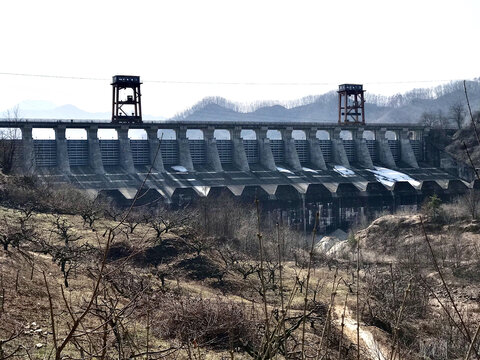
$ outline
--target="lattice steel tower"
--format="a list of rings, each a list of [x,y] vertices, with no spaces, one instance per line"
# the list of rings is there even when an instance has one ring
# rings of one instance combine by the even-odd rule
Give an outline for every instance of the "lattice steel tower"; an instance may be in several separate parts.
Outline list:
[[[338,124],[365,124],[364,103],[365,105],[363,85],[359,84],[343,84],[339,86],[338,95],[339,93],[338,102]]]
[[[112,112],[112,123],[142,123],[141,97],[140,86],[141,84],[139,76],[119,75],[114,75],[112,82],[113,91]]]

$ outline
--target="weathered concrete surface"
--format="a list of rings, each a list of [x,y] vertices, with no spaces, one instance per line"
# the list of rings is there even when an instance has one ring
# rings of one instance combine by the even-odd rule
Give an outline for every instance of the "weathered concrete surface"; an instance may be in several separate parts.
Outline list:
[[[164,172],[165,170],[162,157],[162,153],[160,147],[160,141],[162,141],[158,139],[158,127],[151,127],[146,129],[149,145],[150,163],[153,167],[153,169],[159,172]]]
[[[333,130],[333,135],[331,140],[332,146],[332,156],[334,164],[341,165],[348,167],[350,166],[350,164],[343,145],[343,141],[340,137],[341,128],[337,128]]]
[[[419,167],[409,139],[408,136],[408,129],[403,129],[405,130],[400,131],[400,141],[401,157],[401,161],[402,161],[410,166],[414,168],[418,168]]]
[[[264,127],[256,130],[256,134],[258,143],[259,159],[260,163],[268,169],[268,170],[275,171],[277,170],[270,144],[270,139],[268,139],[267,134],[268,128]]]
[[[357,131],[353,132],[355,146],[356,156],[357,163],[361,166],[367,168],[373,168],[373,163],[367,146],[366,141],[363,137],[363,128],[359,128]]]
[[[284,144],[284,152],[285,160],[286,164],[290,166],[293,170],[298,171],[302,169],[297,152],[294,139],[292,138],[292,134],[293,128],[288,128],[281,131]]]
[[[393,169],[397,167],[396,163],[393,157],[388,141],[385,136],[387,129],[382,127],[381,129],[377,130],[375,136],[378,145],[378,151],[379,161],[384,165],[389,168]]]
[[[120,166],[128,173],[132,174],[136,172],[133,161],[132,153],[130,144],[130,140],[128,137],[128,127],[122,127],[117,130],[119,145],[119,158]]]
[[[250,171],[250,169],[247,158],[245,150],[243,143],[243,139],[241,137],[241,127],[234,127],[230,132],[232,143],[232,150],[233,164],[237,167],[242,171]]]
[[[26,126],[21,128],[22,136],[22,167],[21,165],[22,171],[26,174],[32,174],[36,171],[35,156],[32,133],[32,126]]]
[[[209,127],[203,131],[205,141],[206,151],[206,160],[208,165],[211,166],[214,171],[219,171],[219,172],[223,171],[216,143],[216,139],[214,137],[214,127]]]
[[[190,172],[194,171],[194,168],[190,152],[190,149],[188,139],[186,136],[187,127],[180,127],[177,131],[178,153],[180,165],[186,168]]]
[[[102,160],[100,146],[98,136],[98,127],[91,127],[87,129],[87,136],[89,156],[89,162],[91,167],[96,174],[104,174],[105,172]]]
[[[65,126],[60,126],[55,129],[56,144],[57,152],[56,156],[57,158],[57,166],[62,173],[69,174],[71,173],[69,160],[67,143],[65,134],[66,130]]]
[[[319,140],[316,136],[317,128],[313,128],[305,130],[306,138],[307,142],[308,142],[310,162],[314,167],[320,169],[325,170],[327,169],[323,154],[320,145]]]

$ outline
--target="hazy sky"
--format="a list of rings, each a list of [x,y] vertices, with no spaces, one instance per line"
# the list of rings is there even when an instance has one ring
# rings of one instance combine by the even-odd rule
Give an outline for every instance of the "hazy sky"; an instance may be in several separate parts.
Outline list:
[[[23,100],[47,100],[59,105],[71,103],[87,111],[111,111],[111,76],[115,74],[140,75],[144,83],[142,87],[144,113],[171,116],[207,96],[222,96],[237,102],[248,102],[256,100],[286,100],[336,89],[338,84],[349,82],[364,83],[368,92],[390,94],[418,87],[429,87],[441,80],[471,79],[479,76],[480,1],[370,0],[280,1],[254,0],[230,1],[224,0],[128,1],[84,0],[80,1],[17,0],[0,2],[2,18],[0,24],[1,40],[0,72],[104,79],[100,80],[82,80],[0,75],[0,111],[9,108]]]

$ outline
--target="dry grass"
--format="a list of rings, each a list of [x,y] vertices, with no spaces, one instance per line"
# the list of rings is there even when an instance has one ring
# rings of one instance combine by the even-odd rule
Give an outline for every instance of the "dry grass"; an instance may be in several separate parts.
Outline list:
[[[192,301],[214,301],[237,304],[247,310],[250,331],[259,342],[262,337],[262,285],[257,271],[246,277],[224,261],[218,253],[226,244],[224,240],[205,248],[199,256],[188,246],[182,234],[170,233],[163,237],[161,245],[154,245],[158,241],[148,224],[139,224],[132,234],[118,231],[113,244],[117,255],[109,260],[98,301],[100,310],[104,301],[118,301],[113,308],[121,320],[123,354],[143,354],[147,346],[147,313],[151,327],[148,333],[150,358],[173,357],[190,359],[251,358],[249,351],[260,345],[236,346],[232,349],[228,342],[219,347],[212,347],[213,342],[196,346],[194,339],[187,339],[182,332],[167,332],[173,328],[163,321],[165,328],[155,327],[155,321],[173,316],[179,309],[167,311],[162,305],[170,297]],[[353,325],[356,310],[363,313],[362,331],[373,337],[387,355],[392,334],[381,324],[395,323],[398,305],[409,278],[416,272],[432,287],[438,300],[428,294],[422,313],[418,302],[424,288],[419,279],[413,286],[413,298],[405,304],[407,315],[400,324],[399,349],[405,359],[413,358],[421,352],[431,354],[433,348],[422,346],[404,334],[411,330],[420,338],[436,338],[443,342],[449,335],[452,341],[462,345],[452,349],[460,354],[467,344],[456,331],[438,331],[438,324],[448,322],[438,301],[449,304],[437,274],[433,269],[419,229],[419,218],[415,215],[384,216],[356,234],[362,249],[360,310],[355,305],[355,266],[348,255],[344,260],[336,259],[336,266],[327,266],[322,257],[315,261],[310,273],[305,342],[305,354],[315,357],[320,352],[329,358],[338,358],[338,343],[342,337],[342,358],[353,358],[356,338],[353,329],[340,333],[341,311],[348,293],[347,316]],[[63,278],[59,266],[53,262],[50,255],[32,251],[36,248],[27,243],[0,253],[1,286],[5,291],[4,309],[0,315],[0,339],[7,339],[15,330],[21,334],[3,349],[11,352],[21,343],[26,349],[19,350],[24,354],[28,351],[32,358],[47,358],[53,347],[48,298],[43,278],[45,272],[51,293],[58,339],[66,335],[72,321],[61,292]],[[473,229],[471,221],[463,220],[443,225],[426,223],[430,238],[444,275],[462,314],[469,320],[468,325],[472,330],[480,320],[478,272],[480,237]],[[299,265],[290,260],[283,263],[283,293],[289,308],[287,326],[295,326],[303,312],[307,271],[305,259],[297,258]],[[94,259],[82,263],[71,275],[68,289],[64,289],[67,302],[77,313],[81,311],[92,292],[99,261]],[[269,257],[265,269],[267,309],[274,329],[280,318],[279,268],[275,266],[275,248],[267,243]],[[106,241],[103,233],[117,222],[104,219],[97,220],[93,228],[85,227],[80,216],[62,215],[81,239],[79,243],[89,243],[100,252]],[[88,347],[91,342],[100,352],[103,334],[101,319],[93,313],[86,317],[78,331],[80,345]],[[31,220],[39,237],[55,242],[52,227],[56,218],[55,214],[33,213]],[[301,326],[292,331],[288,346],[292,357],[298,356]],[[109,328],[107,358],[120,352],[113,328]],[[22,215],[19,211],[0,207],[0,217],[13,224]],[[390,264],[393,264],[397,301],[396,308],[392,298]],[[78,356],[78,347],[71,342],[63,353]],[[235,264],[255,264],[256,260],[242,255]],[[328,307],[332,308],[332,326],[325,326]],[[160,263],[145,255],[153,249],[158,249],[150,256],[163,256]],[[209,270],[199,280],[198,273],[206,264]],[[334,278],[339,284],[332,294]],[[191,328],[193,334],[200,334],[201,330]],[[318,351],[323,335],[325,345]],[[366,340],[362,340],[362,347],[370,346]],[[192,312],[184,311],[183,315],[194,316]],[[160,273],[165,273],[163,285]],[[218,271],[225,273],[218,278]],[[34,266],[32,278],[32,258]],[[206,318],[213,316],[207,312]]]
[[[12,248],[7,253],[3,252],[0,257],[0,268],[2,272],[2,287],[6,290],[3,304],[4,310],[1,314],[0,338],[6,338],[13,332],[17,331],[22,334],[14,341],[8,344],[7,349],[12,350],[21,343],[33,359],[51,355],[53,343],[52,332],[49,314],[48,298],[42,274],[45,272],[50,290],[55,320],[57,338],[62,338],[68,330],[71,323],[71,316],[66,309],[61,290],[63,284],[61,271],[48,254],[34,252],[31,243],[20,244],[20,249]],[[187,259],[196,257],[192,254],[181,254],[169,262],[169,266],[175,269],[167,278],[164,288],[156,275],[156,268],[147,264],[135,265],[135,261],[127,266],[124,258],[120,258],[109,264],[106,271],[114,271],[115,267],[122,266],[123,280],[130,276],[137,281],[148,281],[150,289],[158,294],[152,297],[161,297],[164,292],[171,292],[191,298],[212,299],[224,298],[252,309],[257,320],[261,301],[260,294],[254,289],[259,287],[259,277],[255,274],[250,275],[246,283],[240,274],[229,270],[222,281],[229,284],[237,284],[239,290],[233,293],[226,292],[225,288],[218,287],[219,279],[207,278],[201,281],[189,280],[189,270],[175,267]],[[82,264],[71,276],[68,289],[64,289],[66,299],[70,307],[79,311],[85,306],[85,302],[92,293],[97,262]],[[96,222],[94,230],[83,226],[83,221],[79,216],[61,215],[73,227],[73,231],[81,237],[80,243],[86,242],[91,244],[100,251],[105,244],[104,231],[115,223],[104,218]],[[132,259],[147,246],[151,246],[154,235],[147,225],[141,223],[129,237],[128,242],[130,247],[128,255]],[[37,237],[55,242],[52,229],[56,214],[33,213],[31,221],[35,226]],[[145,347],[146,327],[144,312],[140,308],[132,312],[138,315],[127,321],[130,331],[135,333],[132,340]],[[288,262],[284,268],[285,280],[284,285],[285,293],[289,293],[296,285],[296,277],[303,278],[306,270],[297,269],[292,262]],[[190,357],[184,343],[165,342],[159,334],[152,331],[150,335],[150,346],[157,349],[172,346],[178,346],[177,355]],[[92,328],[90,337],[96,338],[93,342],[100,342],[101,333],[98,328],[99,323],[96,317],[89,315],[81,325],[80,333]],[[0,217],[5,217],[10,222],[16,222],[20,215],[19,211],[0,207]],[[274,311],[277,307],[279,290],[274,288],[267,293],[269,311]],[[214,351],[207,346],[199,350],[201,358],[216,358],[230,353]],[[316,284],[323,280],[324,284],[331,272],[316,269],[312,274],[312,284]],[[302,307],[303,294],[297,292],[292,301],[292,316],[296,315]],[[222,263],[214,253],[207,251],[206,255],[215,266],[221,267]],[[318,288],[317,301],[324,300],[328,294],[323,288]],[[128,306],[129,299],[121,296],[117,308]],[[71,344],[65,349],[65,354],[73,353],[78,350]],[[116,244],[125,240],[120,231],[115,240]],[[246,354],[238,353],[234,358],[245,358]],[[166,237],[174,240],[176,235],[172,234]],[[81,343],[86,341],[84,335]],[[32,273],[32,258],[34,269]]]

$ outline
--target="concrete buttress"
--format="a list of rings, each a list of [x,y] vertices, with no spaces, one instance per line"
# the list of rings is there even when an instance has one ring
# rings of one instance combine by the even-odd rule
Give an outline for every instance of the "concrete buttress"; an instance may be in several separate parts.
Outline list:
[[[215,138],[214,137],[214,127],[209,127],[203,130],[206,149],[206,160],[207,164],[211,166],[214,171],[223,171],[221,163]]]
[[[382,164],[388,168],[395,168],[397,167],[390,148],[388,141],[385,136],[386,130],[385,128],[381,128],[380,130],[376,131],[375,136],[376,141],[377,141],[379,160]]]
[[[401,158],[402,162],[403,162],[414,168],[419,168],[418,163],[412,148],[411,145],[410,140],[408,136],[408,129],[404,129],[400,131],[400,148]]]
[[[260,129],[256,129],[256,135],[258,143],[259,160],[261,164],[269,170],[273,171],[277,171],[277,170],[270,144],[270,140],[268,138],[266,134],[268,129],[265,127],[261,127]]]
[[[367,146],[366,141],[363,137],[364,128],[360,128],[353,131],[353,137],[355,146],[356,156],[357,161],[359,165],[365,168],[373,168],[373,163],[371,159],[370,153]]]
[[[60,171],[66,174],[71,174],[67,143],[66,136],[66,126],[59,126],[54,128],[55,132],[56,143],[57,161],[57,166]]]
[[[232,153],[233,161],[234,165],[242,171],[249,171],[250,169],[247,158],[242,138],[241,137],[241,127],[236,127],[230,130],[230,134],[232,143]]]
[[[287,128],[282,130],[282,137],[284,145],[285,160],[288,165],[296,171],[300,171],[302,168],[298,155],[296,148],[294,139],[292,137],[292,132],[293,128]]]
[[[327,169],[326,165],[320,145],[319,140],[316,136],[317,130],[316,128],[311,128],[313,129],[306,130],[306,136],[308,143],[309,149],[310,161],[313,166],[322,170],[326,170]]]
[[[92,126],[87,129],[87,136],[89,156],[89,163],[95,174],[104,174],[105,172],[103,164],[98,136],[98,126]]]
[[[164,172],[165,170],[163,162],[162,153],[160,148],[160,144],[161,140],[158,139],[158,127],[151,127],[146,129],[149,145],[150,165],[153,165],[153,169],[159,172]]]
[[[34,144],[32,134],[32,127],[28,125],[21,127],[22,139],[22,154],[23,152],[22,161],[22,167],[21,171],[26,174],[31,174],[35,172],[36,165],[35,162],[35,157]]]
[[[128,126],[122,126],[117,129],[118,138],[119,144],[119,156],[120,166],[128,173],[135,173],[136,171],[134,166],[131,148],[130,144],[130,140],[128,136]]]
[[[337,165],[348,166],[346,167],[350,166],[350,165],[345,149],[343,145],[343,141],[340,137],[341,128],[335,128],[333,131],[333,136],[331,137],[332,151],[332,155],[333,163]]]
[[[180,165],[186,169],[191,172],[194,171],[193,163],[192,161],[188,139],[186,136],[187,127],[181,126],[177,131],[178,153]]]

